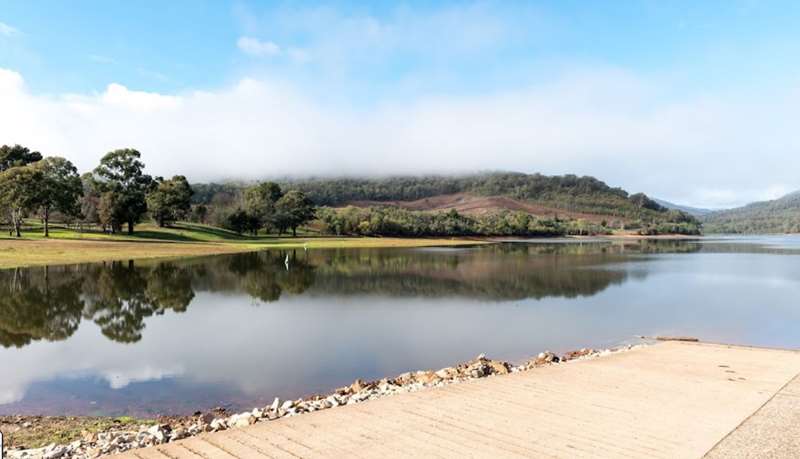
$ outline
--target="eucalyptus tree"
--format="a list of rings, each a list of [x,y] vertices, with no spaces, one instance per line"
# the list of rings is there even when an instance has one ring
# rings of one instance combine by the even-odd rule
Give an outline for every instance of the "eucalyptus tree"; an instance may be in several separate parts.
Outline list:
[[[80,215],[81,211],[80,199],[83,194],[83,185],[76,167],[69,161],[60,157],[48,157],[30,166],[40,172],[40,181],[34,192],[34,204],[41,210],[41,214],[44,225],[44,236],[49,238],[49,224],[52,211],[56,211],[67,217],[76,217]]]
[[[191,209],[191,199],[193,191],[187,180],[184,176],[177,175],[168,180],[157,179],[152,191],[147,196],[147,204],[149,212],[152,217],[160,227],[168,226],[176,220],[186,219]]]
[[[101,159],[100,164],[94,171],[98,179],[98,183],[104,195],[104,201],[107,206],[104,213],[111,219],[112,227],[120,228],[123,222],[127,224],[128,234],[133,233],[134,226],[147,211],[146,195],[151,190],[153,179],[143,171],[145,166],[141,159],[141,153],[134,149],[119,149],[108,153]],[[106,196],[109,192],[112,196]]]
[[[315,208],[313,202],[302,192],[297,190],[293,190],[288,192],[278,200],[275,206],[279,222],[279,230],[287,228],[292,229],[292,233],[296,238],[296,231],[297,227],[306,223],[314,218],[315,214]]]
[[[101,194],[94,176],[90,171],[82,175],[81,179],[83,190],[80,206],[81,216],[81,222],[85,224],[96,225],[101,223],[99,210],[100,206]]]
[[[264,227],[268,230],[272,227],[276,226],[276,203],[284,195],[279,185],[273,182],[263,182],[246,189],[244,195],[245,210],[256,221],[258,227]]]
[[[12,167],[0,173],[0,204],[9,215],[16,237],[21,237],[21,225],[26,214],[35,210],[38,206],[39,195],[38,190],[42,177],[42,171],[27,164],[28,166]]]

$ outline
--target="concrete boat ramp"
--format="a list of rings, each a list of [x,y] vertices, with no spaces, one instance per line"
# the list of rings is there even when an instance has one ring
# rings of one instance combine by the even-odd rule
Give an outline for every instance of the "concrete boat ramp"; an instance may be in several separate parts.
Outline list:
[[[800,457],[800,352],[782,350],[669,341],[599,358],[543,367],[528,371],[466,382],[257,424],[244,428],[212,433],[164,445],[130,451],[120,456],[127,458],[283,458],[326,457],[336,458],[431,457],[580,457],[661,458]]]

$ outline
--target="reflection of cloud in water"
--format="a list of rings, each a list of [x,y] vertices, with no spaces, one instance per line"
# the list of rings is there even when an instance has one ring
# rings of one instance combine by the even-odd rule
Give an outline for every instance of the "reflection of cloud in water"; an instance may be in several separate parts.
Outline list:
[[[185,371],[177,364],[175,369],[169,369],[165,370],[146,366],[142,368],[132,368],[116,369],[103,372],[102,375],[108,382],[109,386],[113,389],[121,389],[132,383],[150,381],[154,381],[181,375]]]

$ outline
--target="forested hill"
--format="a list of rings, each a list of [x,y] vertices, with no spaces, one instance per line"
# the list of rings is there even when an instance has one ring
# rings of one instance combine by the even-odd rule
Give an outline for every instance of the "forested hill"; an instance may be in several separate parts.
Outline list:
[[[707,215],[702,218],[706,232],[719,233],[800,233],[800,190],[775,200],[751,203],[743,207],[715,212]]]
[[[666,209],[642,194],[629,195],[624,189],[611,187],[594,177],[569,175],[559,176],[547,176],[539,174],[507,173],[487,173],[465,176],[442,176],[396,177],[376,179],[357,179],[353,178],[300,180],[287,183],[287,187],[301,189],[318,205],[339,206],[362,202],[378,203],[382,202],[413,201],[447,195],[464,194],[483,197],[502,196],[567,211],[634,217],[640,215],[642,211],[666,212]]]
[[[635,229],[666,222],[685,224],[697,228],[696,219],[686,213],[665,208],[642,193],[631,194],[620,188],[615,188],[593,177],[569,175],[559,176],[500,172],[457,176],[415,176],[376,178],[321,178],[279,181],[280,188],[287,190],[292,189],[301,191],[317,205],[333,208],[352,206],[363,208],[394,208],[411,212],[446,212],[454,210],[460,214],[482,216],[506,212],[523,213],[543,218],[582,220],[617,228]],[[225,184],[193,184],[195,204],[208,204],[234,200],[245,185]]]

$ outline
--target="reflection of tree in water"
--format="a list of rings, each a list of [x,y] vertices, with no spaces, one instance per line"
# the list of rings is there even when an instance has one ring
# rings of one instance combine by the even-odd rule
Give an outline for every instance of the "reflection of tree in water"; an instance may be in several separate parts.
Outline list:
[[[153,267],[137,267],[131,262],[127,264],[116,262],[107,264],[84,265],[21,269],[0,271],[0,344],[7,347],[12,345],[21,346],[40,339],[51,341],[69,338],[76,330],[82,318],[93,321],[100,327],[103,334],[113,340],[121,342],[134,342],[139,340],[144,326],[144,319],[155,314],[161,314],[168,309],[184,311],[194,296],[191,286],[191,273],[170,263],[161,263]]]
[[[647,254],[662,252],[676,253],[698,251],[700,244],[637,242],[610,244],[513,244],[469,249],[423,250],[392,249],[267,251],[226,256],[204,257],[177,262],[111,263],[9,270],[0,271],[0,346],[23,346],[35,340],[63,340],[75,333],[82,318],[96,323],[106,337],[115,341],[129,343],[141,340],[146,318],[169,311],[184,312],[198,292],[242,292],[263,302],[273,302],[288,294],[317,293],[323,295],[370,295],[479,298],[485,300],[515,300],[527,298],[566,297],[593,295],[632,276],[645,276],[646,270],[628,270],[620,264],[632,260],[652,259]],[[288,254],[289,270],[284,264]]]
[[[305,261],[305,252],[264,251],[237,255],[226,257],[205,258],[203,274],[200,279],[196,279],[195,284],[198,289],[214,291],[226,290],[235,291],[243,291],[252,297],[264,302],[271,302],[279,300],[283,293],[296,294],[302,293],[314,283],[314,268]],[[285,263],[288,254],[290,267],[287,271]]]
[[[227,257],[210,257],[187,262],[135,263],[131,261],[42,268],[31,268],[0,271],[0,345],[21,347],[35,340],[59,340],[68,338],[76,331],[81,320],[90,320],[99,326],[103,335],[116,342],[131,343],[141,340],[147,317],[164,314],[167,310],[185,312],[198,290],[243,292],[264,302],[276,301],[285,293],[300,294],[314,282],[314,269],[296,252],[289,252],[291,270],[287,270],[284,262],[287,252],[260,252]]]
[[[155,314],[163,314],[168,308],[178,312],[185,311],[194,296],[191,286],[191,274],[171,263],[160,263],[153,267],[136,267],[133,262],[124,263],[113,262],[105,265],[90,265],[86,267],[97,272],[87,274],[83,292],[87,304],[83,314],[85,318],[92,320],[100,327],[103,334],[115,341],[129,343],[139,341],[144,327],[144,319]]]
[[[13,346],[21,347],[35,340],[43,339],[53,341],[66,339],[74,333],[80,323],[83,304],[80,294],[81,277],[64,268],[52,272],[53,268],[42,268],[18,269],[0,271],[0,345],[7,347]]]

